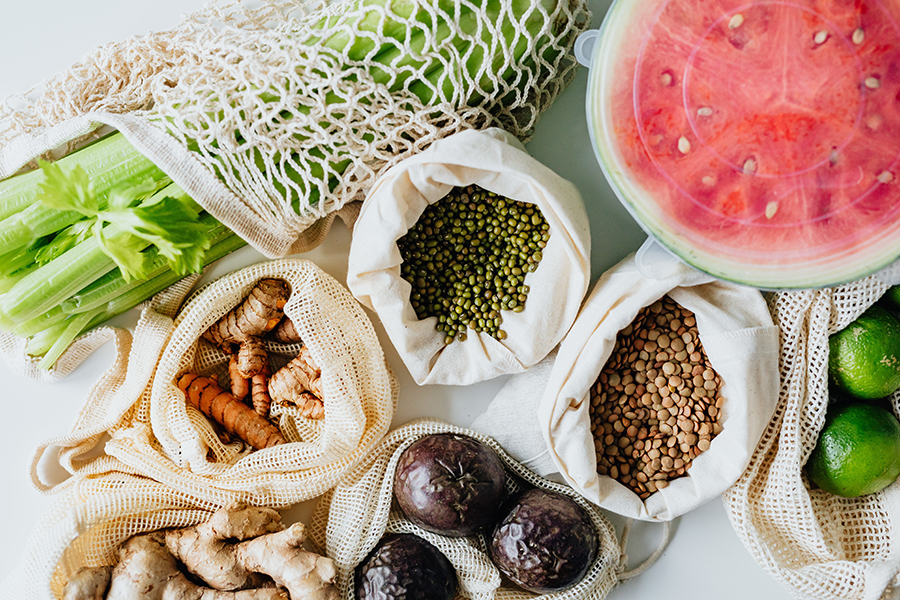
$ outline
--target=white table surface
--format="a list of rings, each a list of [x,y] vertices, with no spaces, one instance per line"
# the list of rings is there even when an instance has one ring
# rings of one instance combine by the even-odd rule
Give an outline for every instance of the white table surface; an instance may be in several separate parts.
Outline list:
[[[155,0],[148,2],[113,0],[47,0],[43,2],[3,0],[0,10],[0,98],[23,91],[75,61],[93,46],[173,26],[184,12],[200,8],[203,0]],[[0,525],[0,580],[14,568],[33,527],[54,499],[33,488],[27,472],[32,453],[39,442],[68,432],[90,386],[111,363],[114,351],[108,343],[63,382],[54,384],[35,382],[11,373],[8,367],[0,361],[3,384],[3,451],[0,455]],[[716,499],[674,522],[670,543],[658,562],[649,570],[613,590],[609,600],[627,600],[659,596],[672,600],[755,599],[787,600],[791,595],[757,565],[735,535],[721,502]],[[528,148],[533,155],[579,187],[586,203],[592,234],[592,275],[594,279],[639,246],[644,236],[615,197],[594,160],[584,115],[587,69],[580,69],[575,81],[544,115]],[[483,411],[504,382],[505,378],[468,387],[416,386],[377,321],[373,318],[389,360],[400,379],[401,389],[395,425],[420,416],[434,416],[466,427]],[[346,280],[346,261],[350,237],[343,225],[337,224],[324,245],[305,256],[342,281]],[[661,525],[637,523],[632,533],[628,552],[633,564],[648,556],[658,541]],[[207,280],[263,259],[257,252],[247,247],[216,264]],[[599,27],[610,0],[589,0],[594,16],[593,27]],[[136,310],[118,319],[126,327],[136,323]],[[53,469],[42,469],[47,481],[60,477]],[[305,506],[289,514],[306,515]],[[610,517],[620,527],[622,520],[614,516]]]

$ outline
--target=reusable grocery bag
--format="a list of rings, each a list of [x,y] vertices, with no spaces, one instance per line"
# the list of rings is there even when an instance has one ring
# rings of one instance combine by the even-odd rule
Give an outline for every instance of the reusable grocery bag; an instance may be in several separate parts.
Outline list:
[[[34,541],[26,552],[28,568],[54,574],[53,587],[58,590],[88,556],[93,564],[108,564],[116,546],[132,534],[206,517],[208,512],[235,501],[280,508],[313,498],[334,486],[347,471],[367,456],[386,434],[397,402],[397,383],[388,366],[370,321],[346,289],[308,260],[282,259],[254,265],[224,276],[195,293],[175,317],[157,312],[159,305],[146,306],[131,343],[120,343],[116,361],[89,393],[72,433],[46,441],[36,450],[32,463],[32,482],[43,491],[69,494],[38,524]],[[185,371],[214,376],[221,374],[228,359],[221,351],[199,338],[207,328],[243,300],[259,279],[278,278],[287,282],[292,292],[284,309],[320,369],[326,416],[314,422],[287,408],[276,417],[287,443],[255,452],[240,441],[222,441],[207,417],[188,405],[175,382]],[[50,446],[60,447],[59,463],[74,476],[56,486],[39,479],[36,467]],[[268,345],[274,369],[296,353],[296,345],[273,342]],[[51,586],[49,577],[16,584],[30,586]]]
[[[392,502],[394,476],[398,460],[405,449],[420,437],[436,433],[452,433],[470,436],[487,444],[497,453],[507,469],[507,489],[510,493],[531,486],[567,495],[587,511],[597,531],[599,542],[597,557],[583,579],[571,588],[545,595],[560,600],[602,600],[616,584],[640,573],[658,558],[668,538],[666,530],[662,545],[641,565],[630,571],[626,570],[625,544],[627,539],[627,528],[623,531],[621,545],[611,524],[598,509],[568,487],[542,479],[512,459],[497,442],[482,434],[433,419],[419,419],[395,429],[352,471],[320,500],[310,524],[310,540],[335,561],[338,571],[337,583],[345,600],[354,600],[354,571],[385,533],[412,533],[432,543],[449,559],[459,577],[459,596],[470,600],[524,600],[544,596],[524,591],[502,580],[499,571],[489,559],[484,538],[478,535],[460,538],[452,538],[424,531],[405,518]]]
[[[400,163],[379,179],[365,200],[355,225],[348,270],[348,286],[358,300],[378,314],[391,340],[417,384],[445,384],[466,385],[505,374],[521,372],[541,359],[557,345],[573,322],[587,289],[590,276],[590,237],[584,205],[576,188],[531,157],[511,135],[497,128],[481,132],[467,131],[442,140],[424,152]],[[468,340],[444,344],[444,334],[436,330],[437,317],[419,320],[410,302],[411,285],[400,274],[401,256],[396,243],[414,224],[428,206],[442,199],[453,187],[474,184],[514,200],[530,203],[539,208],[550,227],[550,237],[537,270],[527,275],[525,281],[530,288],[523,312],[501,311],[506,338],[499,341],[486,332],[470,333]]]
[[[896,578],[900,565],[900,485],[896,482],[880,492],[855,498],[841,498],[811,486],[803,470],[823,426],[829,402],[828,373],[829,336],[848,326],[886,292],[888,287],[874,276],[837,287],[808,291],[777,293],[769,297],[769,308],[781,332],[780,374],[781,382],[774,416],[768,424],[745,472],[724,495],[727,512],[739,537],[760,565],[801,600],[855,600],[899,597],[900,583]],[[891,399],[894,414],[900,416],[900,394],[894,393]],[[885,591],[891,582],[895,589]]]
[[[30,161],[65,143],[82,141],[103,125],[114,127],[208,211],[269,258],[303,251],[322,241],[336,209],[361,197],[380,172],[455,131],[501,125],[524,139],[531,135],[537,118],[573,77],[576,63],[569,50],[591,18],[583,1],[530,5],[503,0],[495,7],[473,2],[465,20],[445,13],[442,4],[420,0],[399,8],[389,3],[316,0],[267,0],[257,3],[219,0],[186,17],[173,29],[102,46],[37,88],[0,106],[0,179],[8,177]]]
[[[472,427],[511,445],[515,456],[545,476],[555,472],[586,498],[611,512],[642,520],[669,521],[719,495],[739,478],[773,412],[778,390],[778,329],[773,324],[762,295],[756,290],[716,280],[678,261],[657,263],[653,278],[641,271],[633,254],[601,276],[555,356],[522,375],[512,378]],[[642,501],[636,493],[613,478],[597,473],[597,450],[603,447],[591,431],[589,393],[612,352],[619,332],[633,322],[639,310],[666,296],[694,313],[701,343],[713,368],[724,382],[720,394],[725,400],[718,418],[723,430],[711,440],[710,448],[695,458],[684,476],[669,480],[668,485]]]

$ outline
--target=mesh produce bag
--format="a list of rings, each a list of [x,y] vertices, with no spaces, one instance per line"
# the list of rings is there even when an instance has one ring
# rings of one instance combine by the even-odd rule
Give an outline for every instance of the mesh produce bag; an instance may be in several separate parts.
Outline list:
[[[803,470],[823,426],[829,401],[828,373],[828,336],[848,326],[888,289],[873,276],[860,281],[829,289],[775,294],[769,298],[770,311],[781,332],[780,374],[781,382],[777,408],[744,474],[723,498],[737,534],[762,567],[799,598],[813,600],[878,599],[900,568],[900,486],[897,482],[880,492],[856,498],[842,498],[811,487]],[[899,394],[892,396],[894,414],[900,414]]]
[[[575,73],[570,48],[591,17],[582,0],[491,0],[383,2],[378,1],[266,0],[255,8],[223,0],[191,15],[173,29],[101,47],[27,95],[9,100],[0,111],[0,178],[7,177],[34,158],[63,143],[82,138],[103,124],[115,127],[200,204],[268,257],[306,250],[325,235],[333,211],[359,197],[381,171],[446,135],[465,129],[500,125],[522,139],[531,135],[537,118]]]
[[[175,320],[146,308],[130,345],[122,343],[117,361],[90,392],[72,434],[46,441],[36,452],[32,466],[32,479],[39,488],[65,494],[39,524],[23,563],[7,585],[44,589],[52,572],[55,590],[82,564],[107,564],[117,545],[135,532],[203,520],[211,510],[235,501],[281,508],[321,495],[364,458],[386,434],[396,405],[397,387],[370,322],[347,290],[308,260],[282,259],[252,266],[226,276],[201,289],[188,302]],[[244,299],[252,286],[263,278],[281,278],[289,284],[292,293],[284,308],[320,369],[326,416],[320,421],[309,421],[289,408],[273,412],[288,443],[255,452],[241,442],[222,442],[208,418],[186,404],[184,395],[175,385],[176,376],[188,371],[215,375],[227,359],[218,349],[197,339],[206,328]],[[74,477],[54,488],[37,479],[37,464],[50,445],[61,447],[59,461]],[[272,345],[273,368],[295,353],[291,345]],[[110,436],[99,456],[86,455],[98,445],[106,432]]]
[[[572,588],[546,596],[562,600],[601,600],[618,582],[637,574],[654,561],[661,551],[662,546],[641,566],[631,571],[625,571],[624,541],[628,532],[623,533],[623,547],[619,545],[614,528],[597,508],[566,486],[544,480],[514,461],[492,438],[433,419],[421,419],[407,424],[391,432],[335,489],[328,492],[318,504],[310,525],[310,540],[336,562],[341,597],[347,600],[355,599],[353,581],[355,568],[375,546],[385,533],[413,533],[434,544],[452,563],[459,578],[459,597],[480,600],[498,599],[523,600],[539,597],[502,581],[500,573],[488,557],[484,540],[479,536],[451,538],[424,531],[408,521],[392,503],[394,474],[398,460],[404,449],[422,436],[447,432],[471,436],[489,445],[500,457],[507,469],[507,489],[512,492],[529,485],[569,495],[588,512],[599,536],[598,556],[583,579]]]

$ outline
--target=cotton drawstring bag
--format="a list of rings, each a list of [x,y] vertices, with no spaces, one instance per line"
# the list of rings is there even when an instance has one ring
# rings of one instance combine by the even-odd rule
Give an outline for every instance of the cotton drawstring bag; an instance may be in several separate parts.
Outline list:
[[[625,551],[628,529],[623,530],[621,547],[613,527],[600,510],[566,486],[542,479],[512,459],[497,442],[482,434],[433,419],[419,419],[395,429],[354,469],[336,487],[325,494],[317,506],[310,524],[310,540],[336,562],[338,573],[337,581],[343,600],[355,599],[353,580],[355,568],[386,533],[412,533],[432,543],[449,559],[459,577],[459,597],[474,600],[524,600],[543,596],[524,591],[501,580],[501,575],[488,556],[484,539],[479,536],[452,538],[424,531],[408,521],[392,502],[394,475],[399,457],[406,448],[422,436],[437,433],[452,433],[471,436],[487,444],[496,452],[507,468],[507,490],[511,493],[524,487],[532,486],[561,493],[570,497],[587,511],[597,531],[599,540],[598,555],[583,579],[572,588],[545,596],[561,600],[602,600],[616,584],[640,573],[659,557],[667,540],[668,528],[661,546],[641,566],[629,571]]]
[[[640,272],[632,254],[601,276],[560,347],[538,406],[532,402],[520,405],[519,419],[506,424],[506,431],[522,432],[530,419],[537,422],[544,445],[519,451],[537,458],[545,449],[565,481],[589,500],[610,511],[635,519],[667,521],[683,514],[717,496],[735,482],[745,468],[774,409],[778,387],[778,329],[773,324],[762,295],[756,290],[719,281],[676,260],[662,266],[653,279]],[[694,313],[701,343],[714,370],[721,378],[724,403],[717,421],[723,428],[707,450],[694,459],[685,476],[670,480],[668,485],[642,501],[637,494],[614,479],[597,473],[597,452],[590,422],[590,391],[611,354],[619,332],[633,322],[639,310],[667,296]]]
[[[880,492],[855,498],[841,498],[810,486],[803,469],[823,427],[829,402],[827,374],[830,335],[845,328],[882,296],[888,287],[873,276],[859,281],[828,289],[772,294],[769,300],[770,311],[781,332],[781,351],[779,362],[781,381],[776,409],[745,472],[724,496],[726,508],[738,536],[760,565],[801,600],[851,600],[896,598],[900,561],[900,483],[895,483]],[[891,396],[894,415],[900,415],[900,393]]]
[[[541,359],[557,345],[571,325],[586,292],[590,276],[590,235],[584,206],[577,188],[528,155],[512,135],[498,129],[467,131],[439,141],[424,152],[398,164],[378,180],[364,202],[355,226],[348,267],[348,287],[359,301],[377,313],[400,356],[418,384],[468,385],[504,374],[521,372]],[[474,184],[500,195],[537,206],[550,227],[550,237],[537,270],[527,274],[525,281],[530,288],[523,312],[502,311],[506,339],[498,340],[485,332],[471,333],[465,342],[444,343],[444,334],[436,330],[437,317],[419,320],[410,302],[411,285],[400,274],[401,256],[396,243],[415,223],[429,205],[441,200],[454,187]]]

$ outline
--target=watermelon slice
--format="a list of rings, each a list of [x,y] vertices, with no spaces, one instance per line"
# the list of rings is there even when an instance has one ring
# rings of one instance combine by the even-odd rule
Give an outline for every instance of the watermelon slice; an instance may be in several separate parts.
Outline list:
[[[616,0],[604,23],[594,55],[588,93],[588,120],[600,163],[621,200],[649,233],[689,264],[721,278],[768,289],[794,289],[832,285],[868,274],[900,258],[900,2],[893,0],[814,0],[748,2],[744,0]]]

